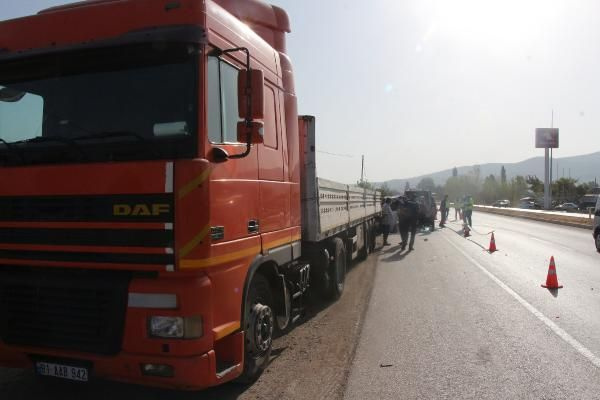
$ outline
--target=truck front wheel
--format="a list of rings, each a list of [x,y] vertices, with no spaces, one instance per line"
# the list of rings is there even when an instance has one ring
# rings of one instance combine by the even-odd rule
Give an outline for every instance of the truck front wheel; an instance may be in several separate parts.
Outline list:
[[[275,321],[275,317],[272,306],[272,292],[268,281],[263,275],[256,275],[253,279],[249,289],[245,304],[244,327],[245,334],[244,351],[244,370],[238,381],[249,383],[256,381],[268,364],[272,348],[272,343]]]

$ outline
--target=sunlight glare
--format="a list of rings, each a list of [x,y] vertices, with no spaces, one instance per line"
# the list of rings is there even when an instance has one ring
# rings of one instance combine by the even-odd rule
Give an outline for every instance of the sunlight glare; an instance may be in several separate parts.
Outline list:
[[[550,0],[437,0],[435,4],[435,11],[434,22],[440,34],[459,41],[474,42],[483,42],[500,46],[513,46],[518,43],[525,44],[533,42],[539,38],[549,26],[551,21],[560,16],[561,2]]]

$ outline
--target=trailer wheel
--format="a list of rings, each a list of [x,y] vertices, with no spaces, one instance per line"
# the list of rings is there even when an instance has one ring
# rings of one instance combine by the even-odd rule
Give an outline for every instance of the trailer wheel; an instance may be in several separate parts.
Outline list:
[[[254,277],[249,288],[244,310],[244,329],[245,333],[244,350],[244,369],[242,374],[238,379],[240,382],[249,383],[256,381],[268,365],[269,360],[272,348],[272,343],[275,320],[272,304],[272,293],[268,280],[263,276],[259,274]]]
[[[375,251],[377,236],[377,227],[375,223],[371,223],[369,229],[370,236],[369,237],[369,252],[371,253]]]
[[[330,263],[330,268],[329,272],[330,278],[329,297],[334,300],[339,298],[343,292],[346,272],[346,249],[343,240],[340,238],[335,238],[332,242],[332,247],[334,258],[333,262]]]
[[[358,259],[362,261],[366,259],[369,253],[368,247],[369,249],[370,238],[369,240],[370,233],[368,227],[369,226],[365,223],[362,224],[363,236],[363,244],[362,242],[363,247],[358,251]]]

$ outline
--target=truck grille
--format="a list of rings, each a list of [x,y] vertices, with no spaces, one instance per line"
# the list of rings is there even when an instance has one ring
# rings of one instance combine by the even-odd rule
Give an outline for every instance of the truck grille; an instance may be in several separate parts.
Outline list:
[[[36,268],[6,267],[0,270],[0,337],[6,344],[65,349],[107,355],[119,353],[121,347],[127,301],[128,286],[130,279],[130,274],[126,272],[77,270],[56,270],[46,271]]]
[[[148,266],[166,266],[176,264],[173,252],[164,251],[174,247],[173,223],[174,219],[172,193],[151,194],[63,196],[42,196],[0,197],[0,258],[2,264],[15,264],[24,260],[31,261],[31,265],[36,265],[33,261],[75,263],[134,264]],[[121,251],[129,247],[136,247],[136,251]],[[138,226],[122,227],[133,223]]]

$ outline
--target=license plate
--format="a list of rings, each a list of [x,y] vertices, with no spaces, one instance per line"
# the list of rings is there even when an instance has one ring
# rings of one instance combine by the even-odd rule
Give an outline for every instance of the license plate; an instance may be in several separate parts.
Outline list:
[[[87,382],[89,378],[89,373],[87,368],[78,367],[52,363],[44,362],[36,362],[36,370],[39,375],[48,376],[77,381],[83,382]]]

